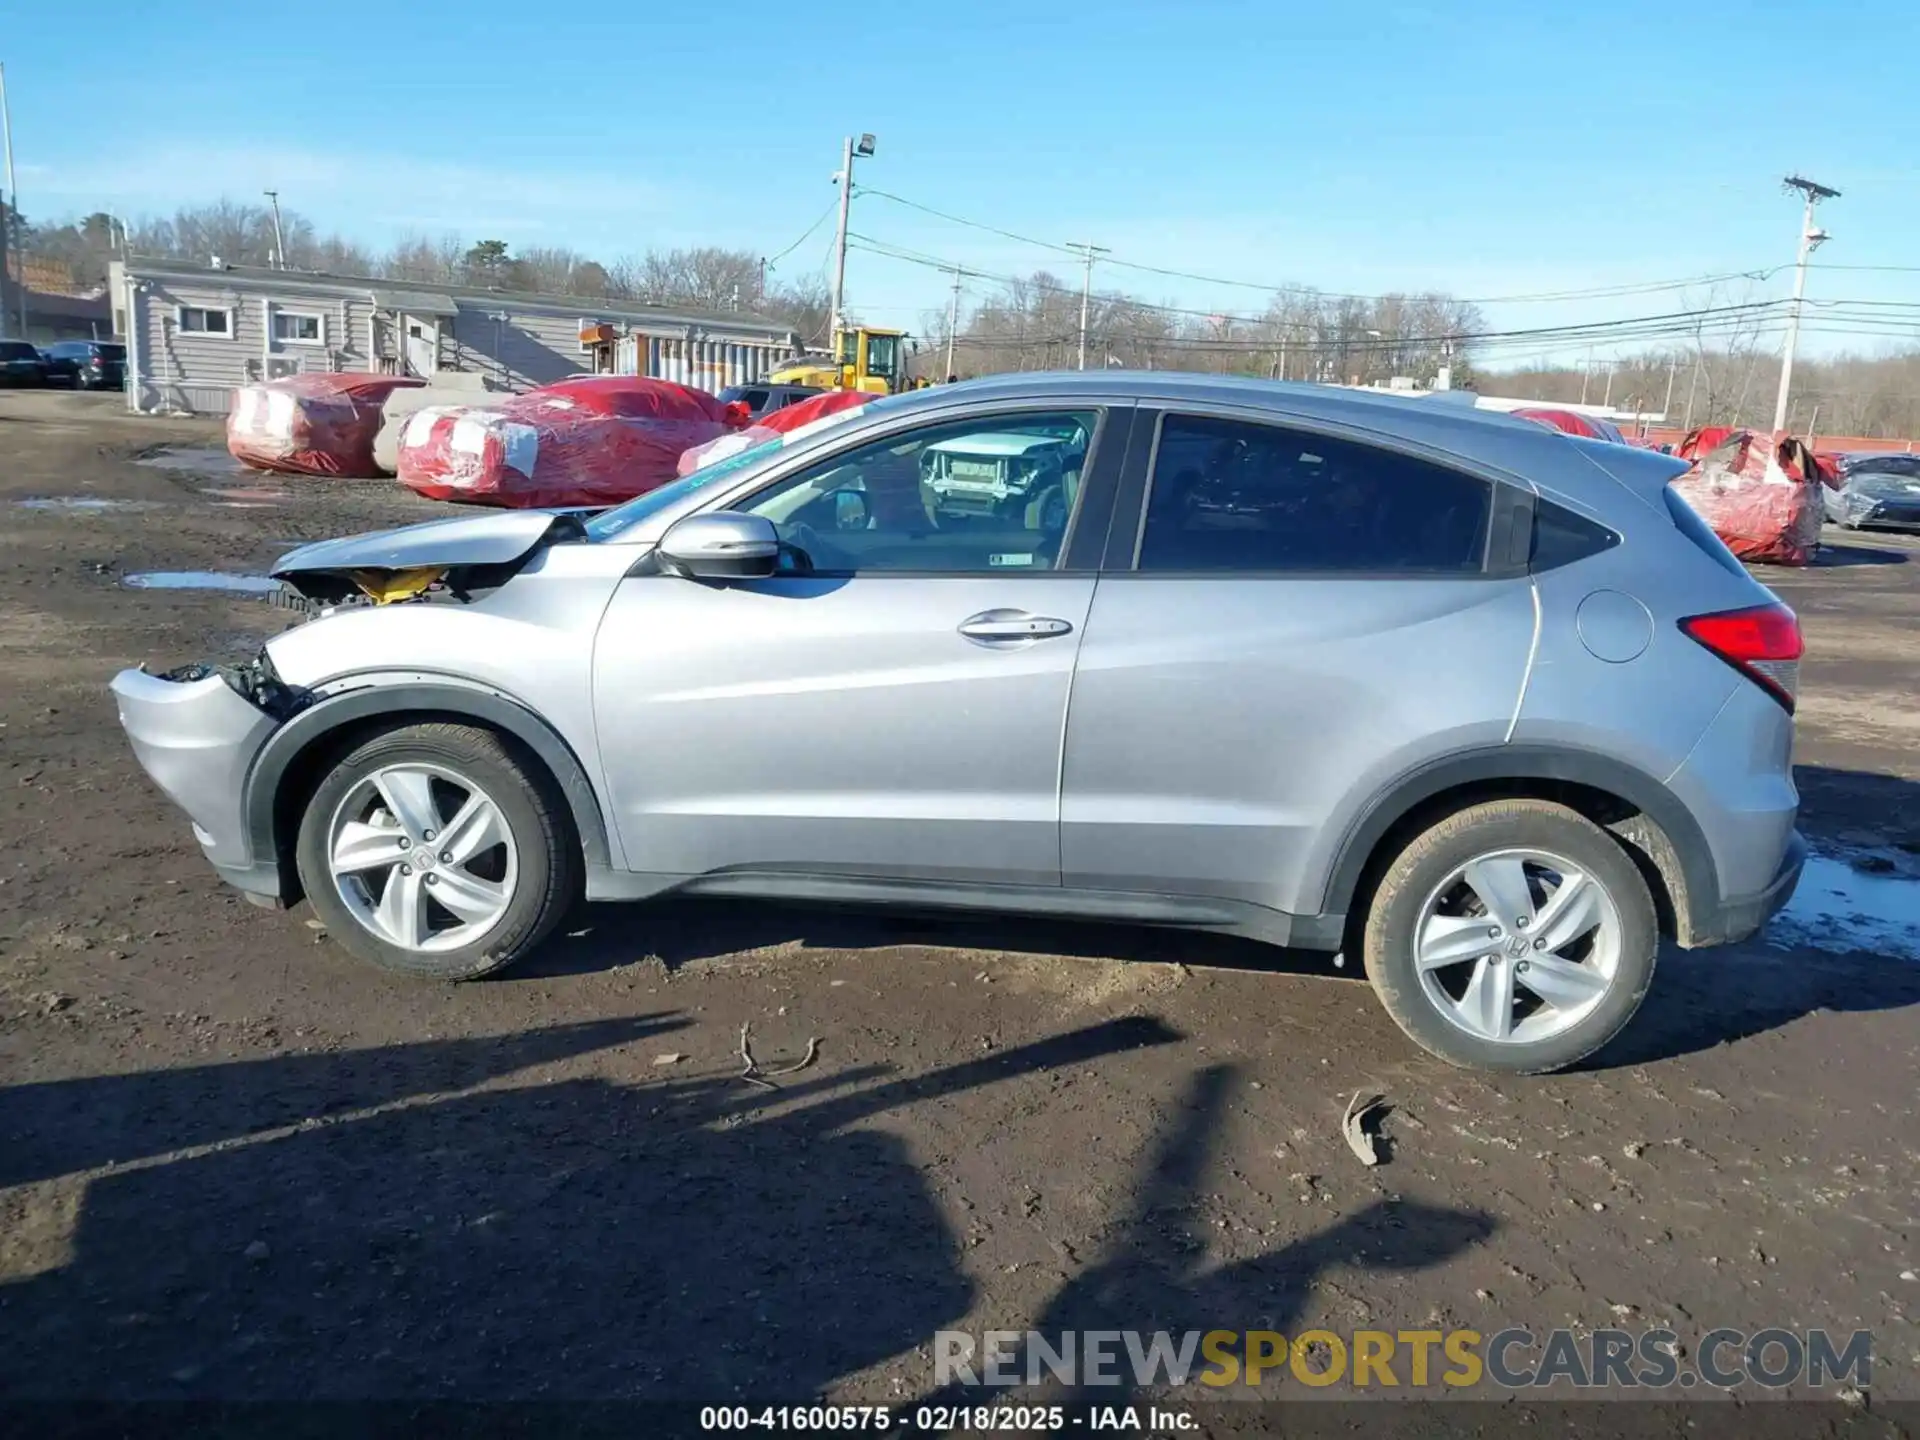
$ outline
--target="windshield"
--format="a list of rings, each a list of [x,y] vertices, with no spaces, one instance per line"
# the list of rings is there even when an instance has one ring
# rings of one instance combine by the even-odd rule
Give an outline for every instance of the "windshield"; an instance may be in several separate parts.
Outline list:
[[[869,336],[868,359],[868,373],[881,379],[892,379],[897,368],[898,342],[897,336]]]
[[[589,539],[597,542],[613,539],[627,532],[642,521],[716,481],[738,474],[776,454],[784,445],[786,437],[777,437],[726,457],[592,518],[586,526]]]

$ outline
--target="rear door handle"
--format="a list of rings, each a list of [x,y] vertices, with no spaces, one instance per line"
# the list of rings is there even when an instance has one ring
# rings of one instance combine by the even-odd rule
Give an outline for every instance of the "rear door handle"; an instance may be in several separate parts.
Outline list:
[[[970,616],[957,627],[958,633],[976,641],[991,642],[1025,641],[1063,636],[1071,633],[1074,627],[1070,622],[1059,618],[1032,615],[1023,611],[1011,609],[993,609]]]

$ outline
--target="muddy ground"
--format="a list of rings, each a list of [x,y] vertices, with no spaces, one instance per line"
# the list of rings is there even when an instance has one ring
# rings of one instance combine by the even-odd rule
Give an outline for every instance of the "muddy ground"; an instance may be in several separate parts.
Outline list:
[[[586,909],[536,961],[497,980],[453,989],[400,983],[355,965],[304,921],[251,908],[222,886],[123,745],[104,684],[117,667],[246,652],[284,619],[255,597],[127,589],[123,577],[152,569],[258,573],[288,543],[435,514],[389,484],[303,483],[134,462],[149,446],[219,444],[215,426],[127,417],[115,397],[0,394],[0,1393],[16,1398],[641,1397],[905,1402],[932,1389],[931,1340],[938,1329],[1669,1327],[1689,1341],[1716,1325],[1874,1332],[1873,1404],[1920,1396],[1918,963],[1895,955],[1763,943],[1664,958],[1651,999],[1624,1037],[1579,1074],[1495,1080],[1444,1068],[1404,1040],[1351,970],[1246,944],[1125,929],[913,920],[739,904]],[[1799,755],[1808,834],[1830,852],[1897,878],[1920,847],[1920,544],[1850,536],[1825,566],[1776,579],[1809,633]],[[1356,1089],[1387,1094],[1389,1164],[1363,1169],[1339,1137],[1341,1109]],[[773,1093],[739,1082],[738,1033],[746,1022],[764,1065],[820,1056]],[[128,503],[88,509],[17,504],[59,497]],[[1816,917],[1795,933],[1834,945]]]

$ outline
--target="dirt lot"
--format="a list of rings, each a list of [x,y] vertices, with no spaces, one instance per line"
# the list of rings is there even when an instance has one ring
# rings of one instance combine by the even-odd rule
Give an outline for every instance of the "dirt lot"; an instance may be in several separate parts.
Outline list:
[[[1874,1332],[1873,1407],[1920,1396],[1918,963],[1890,955],[1762,944],[1664,957],[1653,995],[1627,1035],[1580,1074],[1499,1081],[1446,1069],[1405,1042],[1350,970],[1249,945],[1118,929],[925,921],[749,906],[591,907],[536,962],[497,981],[450,989],[401,984],[356,966],[303,921],[250,908],[220,884],[123,744],[104,684],[117,667],[249,651],[281,616],[253,597],[127,589],[124,576],[153,569],[258,572],[288,543],[432,514],[388,484],[286,486],[263,477],[136,464],[149,446],[219,444],[214,426],[129,418],[114,397],[0,394],[0,1345],[0,1394],[18,1397],[672,1397],[901,1403],[930,1391],[937,1329],[1433,1327],[1670,1326],[1688,1343],[1716,1325]],[[1800,735],[1807,833],[1891,887],[1920,847],[1920,544],[1850,536],[1826,566],[1776,579],[1810,634]],[[1358,1088],[1388,1095],[1390,1163],[1363,1169],[1338,1134],[1343,1104]],[[763,1064],[792,1061],[818,1036],[819,1061],[771,1093],[739,1082],[738,1032],[747,1021]],[[128,504],[80,509],[17,504],[61,497]],[[1817,916],[1797,932],[1834,947]]]

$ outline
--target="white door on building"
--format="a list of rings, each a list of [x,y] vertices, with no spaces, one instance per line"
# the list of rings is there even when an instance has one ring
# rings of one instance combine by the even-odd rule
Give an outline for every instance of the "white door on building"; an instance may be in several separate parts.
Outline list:
[[[438,324],[408,316],[404,317],[407,367],[409,372],[423,378],[430,378],[438,369]]]

